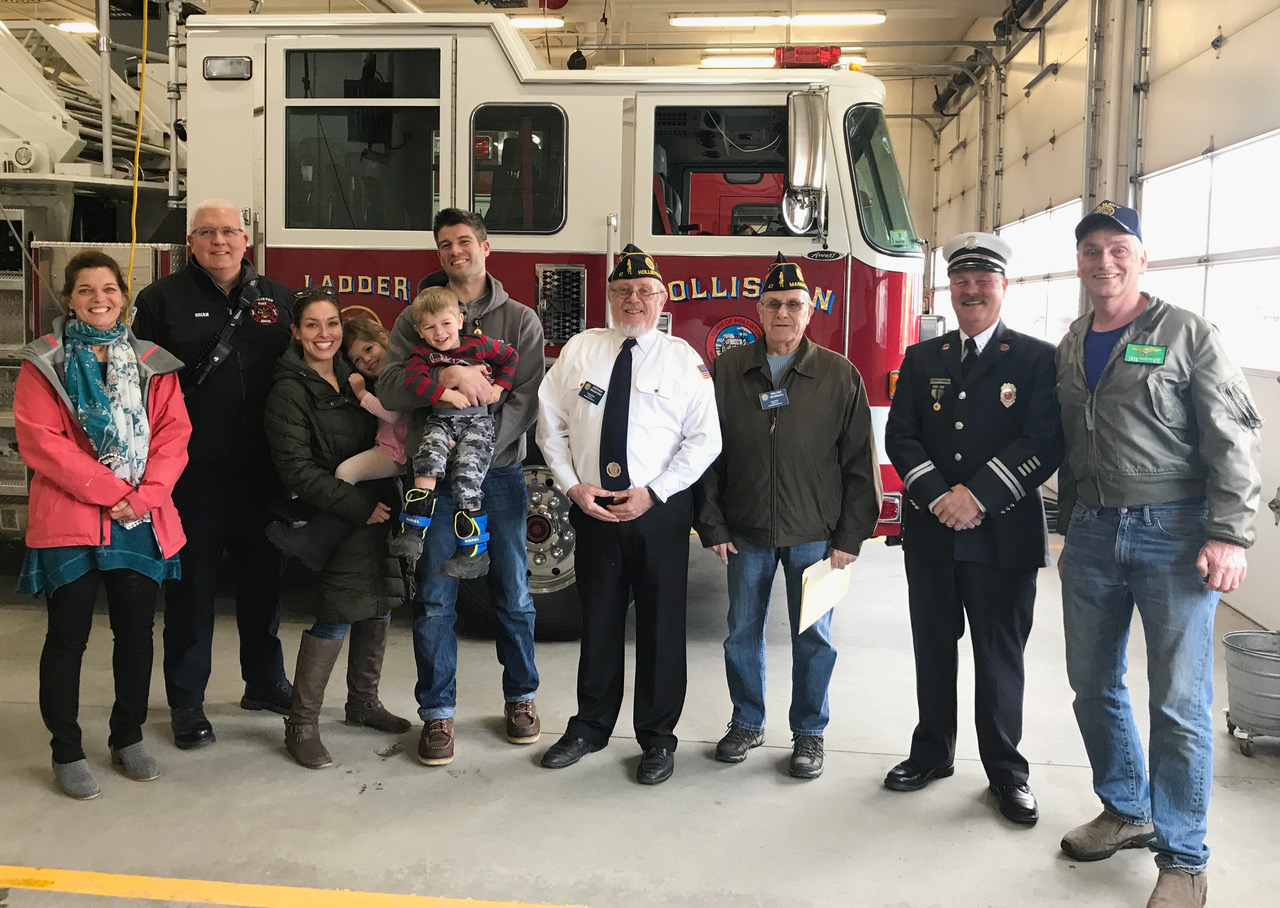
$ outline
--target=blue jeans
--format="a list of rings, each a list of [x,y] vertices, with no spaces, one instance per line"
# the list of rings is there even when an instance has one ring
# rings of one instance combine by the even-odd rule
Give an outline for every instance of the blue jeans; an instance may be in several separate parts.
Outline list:
[[[1074,507],[1064,547],[1062,591],[1068,678],[1075,694],[1074,709],[1093,771],[1094,789],[1109,812],[1135,826],[1154,822],[1156,863],[1195,873],[1204,870],[1210,853],[1204,842],[1213,763],[1211,719],[1214,615],[1219,593],[1208,591],[1196,567],[1197,553],[1206,540],[1207,505],[1203,499],[1130,508]],[[1151,723],[1149,772],[1125,684],[1126,646],[1135,604],[1142,619],[1147,654]]]
[[[792,697],[789,718],[792,734],[808,736],[822,735],[829,718],[828,690],[837,654],[830,637],[831,611],[798,635],[803,570],[826,556],[827,542],[819,541],[786,547],[761,547],[735,535],[732,540],[738,554],[728,554],[729,630],[724,646],[728,685],[733,707],[732,722],[751,731],[763,730],[765,722],[765,659],[764,640],[771,588],[778,564],[782,565],[785,580],[792,646]]]
[[[323,623],[317,622],[306,632],[315,638],[326,640],[344,640],[350,627],[350,623]],[[390,611],[367,620],[387,620],[390,616]]]
[[[510,465],[490,468],[482,483],[483,507],[488,516],[490,568],[486,578],[499,629],[495,639],[498,661],[504,666],[502,685],[506,702],[534,699],[540,681],[534,662],[534,632],[535,610],[528,584],[528,564],[526,544],[527,494],[521,463]],[[418,676],[415,692],[422,721],[454,717],[456,703],[457,643],[455,629],[458,580],[440,575],[440,567],[457,549],[452,516],[456,508],[448,475],[437,483],[434,513],[416,569],[417,592],[413,605],[413,637]]]

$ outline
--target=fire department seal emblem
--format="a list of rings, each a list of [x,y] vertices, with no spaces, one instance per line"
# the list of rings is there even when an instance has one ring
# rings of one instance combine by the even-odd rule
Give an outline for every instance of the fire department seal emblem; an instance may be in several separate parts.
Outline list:
[[[606,469],[607,474],[612,478],[618,478],[621,474],[621,466],[616,462],[611,462],[607,464]]]
[[[260,298],[251,305],[250,313],[253,320],[259,324],[268,325],[275,324],[279,317],[279,309],[271,298]]]
[[[1016,399],[1016,388],[1014,384],[1010,383],[1006,383],[1001,386],[999,394],[1000,402],[1007,408],[1012,406]]]
[[[1010,348],[1009,344],[1003,342],[998,349],[1002,352],[1007,352]]]
[[[729,316],[715,323],[708,332],[705,349],[708,361],[713,361],[720,354],[735,347],[749,345],[759,338],[763,332],[759,325],[751,319],[741,316]]]

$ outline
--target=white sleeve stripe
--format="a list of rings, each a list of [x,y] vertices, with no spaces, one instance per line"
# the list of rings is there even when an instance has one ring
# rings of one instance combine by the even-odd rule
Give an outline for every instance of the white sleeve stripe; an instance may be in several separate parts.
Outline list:
[[[1014,494],[1019,499],[1025,496],[1025,491],[1017,479],[998,458],[993,457],[987,462],[996,474]]]
[[[932,470],[937,469],[931,461],[925,461],[908,472],[903,478],[904,485],[909,489],[913,482],[921,476]]]

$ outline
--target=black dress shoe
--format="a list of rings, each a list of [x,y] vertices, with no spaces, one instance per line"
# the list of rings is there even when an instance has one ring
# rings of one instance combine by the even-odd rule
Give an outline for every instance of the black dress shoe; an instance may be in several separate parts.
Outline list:
[[[645,750],[637,769],[637,780],[640,784],[653,785],[666,781],[673,774],[674,764],[674,756],[671,750],[664,748],[650,748]]]
[[[216,739],[213,728],[200,707],[182,708],[171,708],[171,723],[175,744],[180,749],[186,750],[204,746],[214,743]]]
[[[574,764],[581,760],[585,755],[600,751],[605,746],[591,743],[580,737],[567,732],[544,753],[541,759],[541,765],[546,768],[557,769],[566,767]]]
[[[1011,783],[998,786],[992,784],[991,790],[998,798],[1000,814],[1012,822],[1024,825],[1034,825],[1038,819],[1038,808],[1036,800],[1028,785],[1024,783],[1018,784]]]
[[[929,769],[921,766],[910,759],[903,761],[890,770],[884,781],[885,788],[900,791],[915,791],[925,788],[934,778],[945,778],[954,774],[954,766],[950,764],[946,766]]]

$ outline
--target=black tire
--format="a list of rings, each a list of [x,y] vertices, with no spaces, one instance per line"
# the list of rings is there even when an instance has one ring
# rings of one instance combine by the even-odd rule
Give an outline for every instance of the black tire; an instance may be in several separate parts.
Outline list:
[[[536,611],[535,640],[548,642],[577,640],[581,635],[582,619],[580,602],[575,586],[571,586],[555,592],[532,595]],[[489,638],[494,636],[498,628],[496,615],[491,603],[488,586],[483,579],[462,582],[459,587],[458,604],[460,629],[468,633]]]

